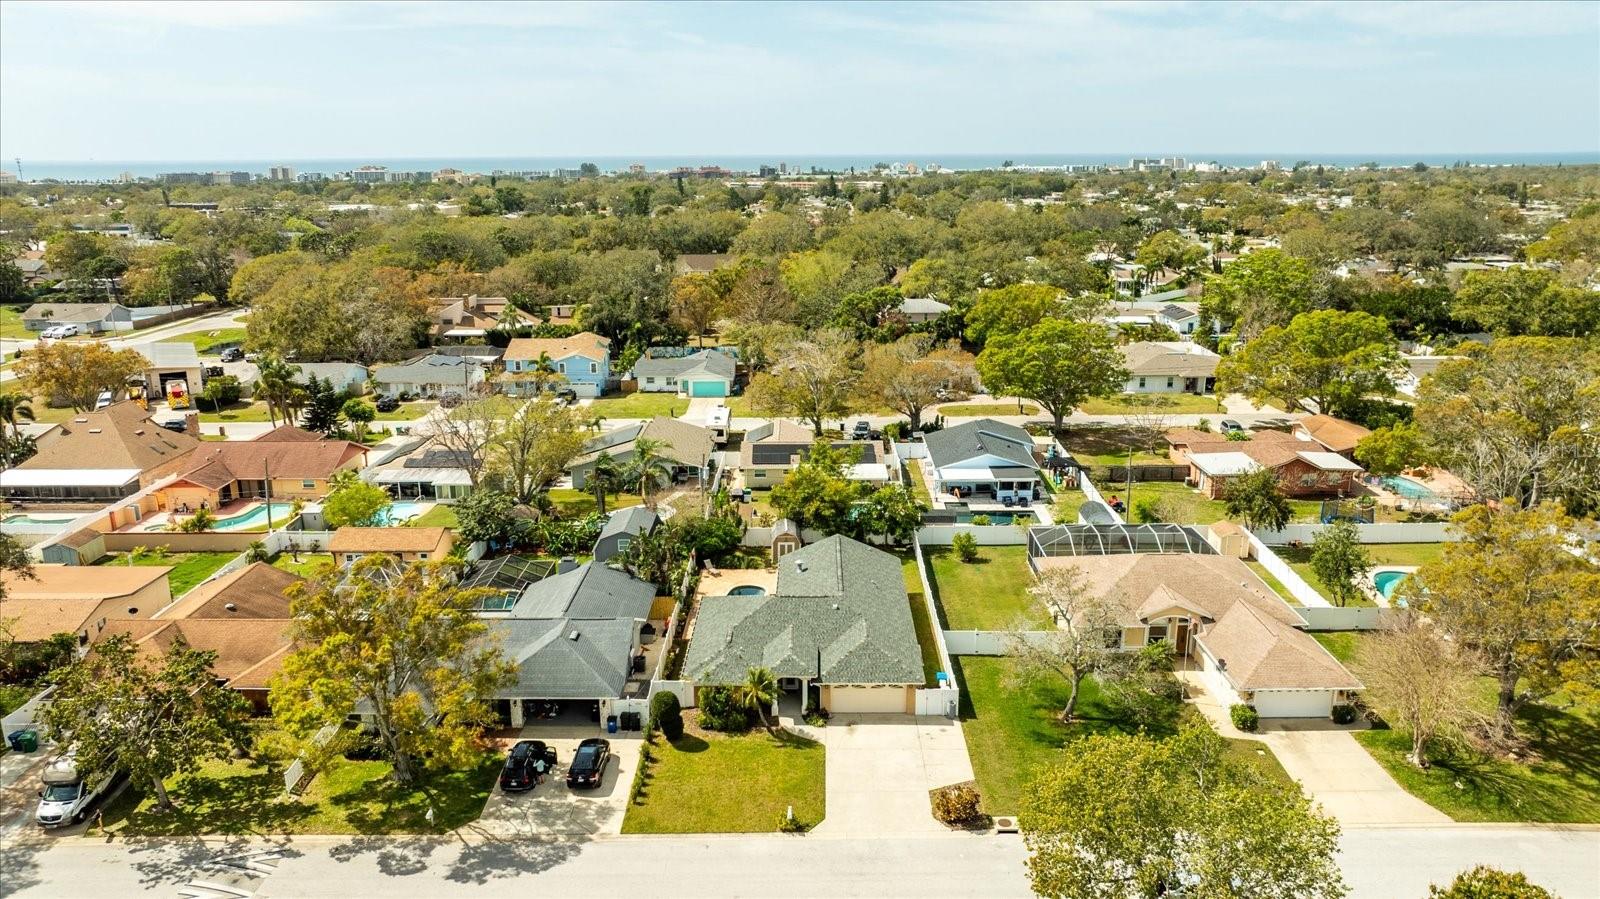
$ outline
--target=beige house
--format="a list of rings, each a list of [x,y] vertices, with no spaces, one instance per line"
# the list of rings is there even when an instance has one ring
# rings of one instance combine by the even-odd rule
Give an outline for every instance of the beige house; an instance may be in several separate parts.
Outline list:
[[[1143,341],[1120,346],[1124,368],[1129,373],[1122,392],[1131,394],[1184,393],[1206,395],[1214,392],[1216,369],[1220,361],[1219,355],[1195,343],[1176,341],[1169,342]]]
[[[205,444],[189,458],[190,468],[173,482],[156,490],[163,505],[171,509],[219,508],[236,500],[266,498],[269,494],[274,501],[315,500],[329,493],[329,480],[339,470],[364,468],[369,448],[346,440],[330,440],[292,425],[285,425],[249,441],[229,441]]]
[[[345,527],[337,529],[329,542],[328,549],[342,564],[350,564],[368,555],[380,553],[393,555],[406,562],[442,560],[448,555],[454,543],[452,532],[445,527]]]
[[[789,420],[779,419],[749,430],[741,447],[739,464],[745,487],[754,489],[771,487],[783,481],[791,471],[807,457],[815,439],[811,428]],[[874,441],[833,441],[830,446],[857,455],[855,463],[846,471],[849,478],[879,484],[889,482],[890,474],[879,452],[879,444]]]
[[[82,643],[93,639],[111,619],[149,618],[172,602],[169,581],[170,566],[118,566],[34,565],[34,578],[24,578],[11,571],[0,573],[3,597],[0,601],[0,619],[7,620],[12,637],[19,643],[39,642],[59,633],[75,634]]]
[[[1358,424],[1324,414],[1315,414],[1299,420],[1294,424],[1294,436],[1314,441],[1330,452],[1338,454],[1352,460],[1356,446],[1362,439],[1371,434],[1370,430]]]
[[[1087,583],[1118,602],[1123,611],[1120,647],[1130,651],[1164,640],[1172,645],[1176,657],[1197,667],[1207,688],[1224,707],[1248,703],[1264,718],[1323,718],[1331,716],[1334,705],[1348,702],[1363,685],[1304,630],[1307,621],[1271,591],[1240,558],[1202,552],[1137,552],[1073,555],[1041,555],[1034,550],[1050,541],[1050,530],[1038,529],[1031,544],[1036,569],[1077,568]]]
[[[672,476],[675,481],[687,481],[698,477],[704,471],[708,473],[716,450],[713,430],[676,419],[659,416],[650,421],[609,432],[586,442],[580,454],[569,467],[575,489],[583,489],[595,464],[601,456],[609,456],[620,466],[625,466],[634,459],[637,440],[644,438],[661,442],[660,455],[671,462]]]
[[[97,411],[81,413],[50,428],[37,439],[38,453],[17,466],[0,472],[0,490],[7,499],[50,501],[107,501],[129,496],[165,477],[183,471],[201,442],[190,434],[170,431],[151,421],[146,411],[133,401],[123,401]]]

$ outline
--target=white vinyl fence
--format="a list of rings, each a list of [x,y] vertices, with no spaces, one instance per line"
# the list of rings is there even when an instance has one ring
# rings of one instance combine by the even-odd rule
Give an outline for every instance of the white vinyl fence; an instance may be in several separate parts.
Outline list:
[[[1361,544],[1423,543],[1448,542],[1459,540],[1459,536],[1448,522],[1429,523],[1418,522],[1414,523],[1387,523],[1357,524],[1356,528]],[[1283,545],[1293,543],[1309,543],[1328,526],[1318,523],[1291,524],[1278,531],[1260,531],[1259,536],[1263,542],[1273,545]]]
[[[1288,590],[1302,606],[1309,608],[1330,607],[1329,602],[1265,544],[1261,539],[1248,529],[1244,529],[1252,548],[1252,556]]]
[[[1079,486],[1087,500],[1098,502],[1104,505],[1118,523],[1124,523],[1123,517],[1108,505],[1103,496],[1089,478],[1087,470],[1080,471]],[[1064,522],[1069,524],[1074,522]]]
[[[1012,545],[1026,545],[1028,541],[1028,528],[1015,525],[984,525],[955,524],[951,525],[926,525],[918,530],[916,543],[926,546],[950,546],[958,533],[971,533],[978,545],[989,546]]]
[[[652,699],[657,693],[666,692],[671,693],[677,697],[682,708],[692,708],[696,706],[694,687],[693,682],[682,680],[665,680],[657,679],[652,681],[649,695]]]
[[[1309,607],[1297,610],[1308,623],[1307,630],[1324,631],[1376,630],[1386,627],[1395,616],[1400,614],[1399,610],[1376,607],[1328,607]]]
[[[916,541],[913,546],[914,555],[925,608],[935,640],[942,673],[948,677],[941,683],[941,688],[958,689],[954,680],[950,651],[944,639],[942,629],[938,627],[939,617],[937,605],[921,543]]]
[[[942,632],[942,637],[952,655],[1002,656],[1009,654],[1009,642],[1014,632],[981,630],[947,630]],[[1054,632],[1048,631],[1027,631],[1021,633],[1022,639],[1029,642],[1042,641],[1052,636]]]
[[[49,736],[39,724],[40,715],[44,706],[48,705],[57,687],[51,686],[34,696],[27,702],[0,720],[0,739],[17,730],[38,729],[42,744]]]
[[[959,717],[959,692],[954,686],[941,688],[921,688],[915,691],[915,714],[922,716],[941,716],[953,719]]]

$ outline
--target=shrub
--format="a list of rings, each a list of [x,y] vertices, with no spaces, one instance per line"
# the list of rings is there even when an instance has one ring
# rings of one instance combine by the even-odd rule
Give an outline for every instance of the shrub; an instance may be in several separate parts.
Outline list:
[[[1230,707],[1230,717],[1234,726],[1242,732],[1256,732],[1259,722],[1259,715],[1253,707],[1242,704],[1237,704]]]
[[[972,534],[964,532],[956,535],[952,541],[952,545],[961,561],[971,563],[978,559],[978,547],[976,539]]]
[[[630,786],[629,797],[629,804],[638,804],[640,795],[645,783],[647,771],[654,759],[654,735],[651,733],[646,735],[641,751],[640,758],[635,770],[635,774]]]
[[[699,699],[700,717],[700,725],[708,730],[728,732],[741,732],[749,728],[749,711],[739,703],[730,689],[725,687],[710,687],[702,689]]]
[[[980,808],[981,796],[974,782],[968,781],[938,788],[930,791],[932,809],[934,817],[941,822],[950,826],[969,826],[984,820]]]
[[[1354,705],[1344,704],[1336,704],[1332,710],[1332,720],[1338,724],[1350,724],[1355,720],[1357,713]]]
[[[1524,899],[1554,899],[1554,895],[1547,890],[1530,882],[1522,872],[1505,872],[1486,865],[1479,865],[1470,870],[1459,874],[1446,889],[1430,884],[1429,899]]]
[[[651,720],[653,725],[660,728],[668,740],[677,740],[683,734],[683,722],[679,700],[675,694],[664,690],[651,698]]]
[[[804,712],[803,719],[806,724],[813,727],[824,727],[828,719],[827,713],[823,710],[811,709]]]
[[[780,814],[777,828],[780,833],[805,833],[811,826],[796,816],[791,816],[790,809],[786,810]]]
[[[1196,424],[1196,430],[1207,433],[1211,432],[1212,426],[1209,418],[1203,417]]]
[[[259,562],[268,562],[270,559],[270,555],[267,551],[264,542],[259,540],[251,542],[245,554],[247,561],[252,563]]]
[[[991,524],[991,520],[988,515],[979,513],[973,516],[970,523],[975,526],[988,526]]]

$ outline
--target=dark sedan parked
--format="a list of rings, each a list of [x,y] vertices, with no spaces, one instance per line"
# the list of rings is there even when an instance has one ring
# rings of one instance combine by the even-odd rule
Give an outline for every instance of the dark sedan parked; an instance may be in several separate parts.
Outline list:
[[[557,760],[556,751],[541,741],[525,740],[515,744],[509,754],[500,776],[500,786],[504,792],[518,792],[532,789],[543,775],[553,771]]]
[[[600,786],[610,755],[609,741],[598,738],[589,738],[581,742],[569,766],[567,781],[569,788],[593,788]]]

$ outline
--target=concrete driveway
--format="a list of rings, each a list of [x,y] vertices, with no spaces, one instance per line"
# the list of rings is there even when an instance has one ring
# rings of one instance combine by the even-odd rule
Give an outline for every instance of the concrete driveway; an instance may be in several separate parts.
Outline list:
[[[1300,782],[1304,790],[1328,812],[1345,825],[1408,825],[1450,823],[1448,816],[1406,792],[1348,731],[1328,729],[1319,722],[1307,722],[1303,727],[1299,721],[1282,720],[1265,724],[1261,739],[1269,745],[1289,775]]]
[[[934,788],[974,778],[959,722],[940,717],[882,715],[834,716],[825,727],[814,730],[826,746],[826,815],[814,832],[831,836],[874,836],[943,833],[948,830],[932,818],[928,792]]]
[[[620,833],[629,791],[639,761],[642,739],[638,734],[603,735],[610,741],[612,754],[599,788],[571,791],[565,783],[568,766],[582,738],[601,736],[588,726],[575,733],[570,727],[536,725],[524,728],[521,737],[496,740],[505,751],[519,739],[537,739],[556,749],[558,758],[555,773],[527,792],[507,794],[496,784],[474,828],[493,835],[511,837],[544,836],[579,836]]]

